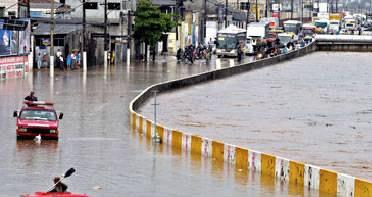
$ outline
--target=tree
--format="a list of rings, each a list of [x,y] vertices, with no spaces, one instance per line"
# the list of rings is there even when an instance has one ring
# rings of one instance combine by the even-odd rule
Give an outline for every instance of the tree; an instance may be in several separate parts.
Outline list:
[[[161,40],[161,36],[163,33],[171,31],[171,29],[177,25],[177,22],[172,20],[172,15],[168,14],[162,13],[158,7],[152,4],[150,0],[140,0],[137,9],[135,13],[134,38],[141,42],[144,42],[146,49],[145,60],[147,60],[147,48],[149,44],[151,49],[153,53],[153,60],[155,60],[155,49],[157,42]]]

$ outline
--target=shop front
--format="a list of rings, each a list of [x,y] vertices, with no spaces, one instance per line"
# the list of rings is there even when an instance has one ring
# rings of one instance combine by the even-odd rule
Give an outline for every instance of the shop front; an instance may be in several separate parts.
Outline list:
[[[0,19],[0,80],[15,78],[20,78],[24,77],[26,73],[30,71],[29,57],[30,51],[30,26],[29,20],[17,19]]]

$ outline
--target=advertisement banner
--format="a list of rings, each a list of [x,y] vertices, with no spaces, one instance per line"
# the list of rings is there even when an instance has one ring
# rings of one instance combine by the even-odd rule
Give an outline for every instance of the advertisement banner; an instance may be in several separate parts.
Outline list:
[[[0,57],[0,80],[4,79],[19,78],[23,77],[25,73],[29,71],[29,67],[28,56],[15,56],[11,57]]]

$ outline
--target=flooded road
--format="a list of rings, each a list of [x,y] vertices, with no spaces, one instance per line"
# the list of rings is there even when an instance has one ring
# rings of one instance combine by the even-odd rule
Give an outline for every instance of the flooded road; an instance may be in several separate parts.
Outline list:
[[[273,66],[238,75],[231,78],[218,80],[181,90],[159,95],[158,100],[159,104],[157,118],[160,123],[169,127],[238,145],[335,170],[368,180],[372,179],[372,80],[371,53],[323,52],[316,52],[309,55]],[[152,117],[154,107],[146,104],[141,113],[148,117]]]
[[[153,144],[129,129],[128,105],[131,100],[145,88],[155,83],[186,76],[199,72],[216,68],[215,64],[207,65],[202,63],[193,65],[177,65],[174,59],[169,58],[151,66],[140,63],[130,66],[115,66],[106,71],[99,68],[89,70],[87,76],[78,71],[57,72],[54,80],[49,80],[49,74],[47,70],[37,71],[23,80],[14,80],[0,81],[0,123],[1,127],[0,172],[0,196],[8,197],[36,191],[45,191],[51,187],[53,177],[60,176],[70,167],[75,167],[78,171],[65,181],[69,187],[69,191],[97,196],[119,197],[124,196],[200,196],[248,196],[286,196],[307,195],[305,191],[297,192],[261,179],[257,174],[247,174],[235,171],[223,164],[212,161],[190,158],[160,145]],[[12,116],[12,111],[20,108],[22,99],[28,94],[30,90],[35,90],[39,100],[47,100],[54,101],[56,110],[64,113],[64,118],[60,121],[61,132],[59,141],[42,141],[40,145],[32,141],[17,141],[15,134],[15,120]],[[230,64],[222,61],[222,67]],[[317,196],[316,192],[311,196]]]

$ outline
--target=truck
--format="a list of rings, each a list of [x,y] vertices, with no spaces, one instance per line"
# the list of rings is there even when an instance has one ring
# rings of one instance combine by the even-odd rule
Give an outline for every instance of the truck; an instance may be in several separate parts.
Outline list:
[[[320,34],[324,34],[328,33],[329,25],[329,20],[324,18],[320,18],[322,19],[315,20],[314,24],[316,28],[315,31],[316,33]]]
[[[349,33],[354,34],[354,30],[355,31],[359,28],[357,27],[357,23],[356,19],[353,16],[349,15],[348,15],[344,17],[344,25],[343,25],[346,32]]]
[[[38,101],[24,101],[23,105],[24,104],[19,112],[14,111],[12,116],[16,118],[16,133],[17,139],[34,139],[37,135],[42,139],[51,139],[58,140],[59,130],[59,120],[63,118],[63,113],[60,113],[57,117],[57,113],[54,108],[52,102]]]
[[[268,37],[269,31],[269,23],[265,22],[253,22],[248,24],[247,33],[246,35],[247,39],[253,40],[252,41],[252,45],[253,45],[255,52],[259,48],[266,45],[266,40],[264,40]]]
[[[341,28],[341,22],[342,18],[341,14],[337,13],[333,13],[329,14],[329,26],[328,33],[334,34],[338,34],[340,32]]]

